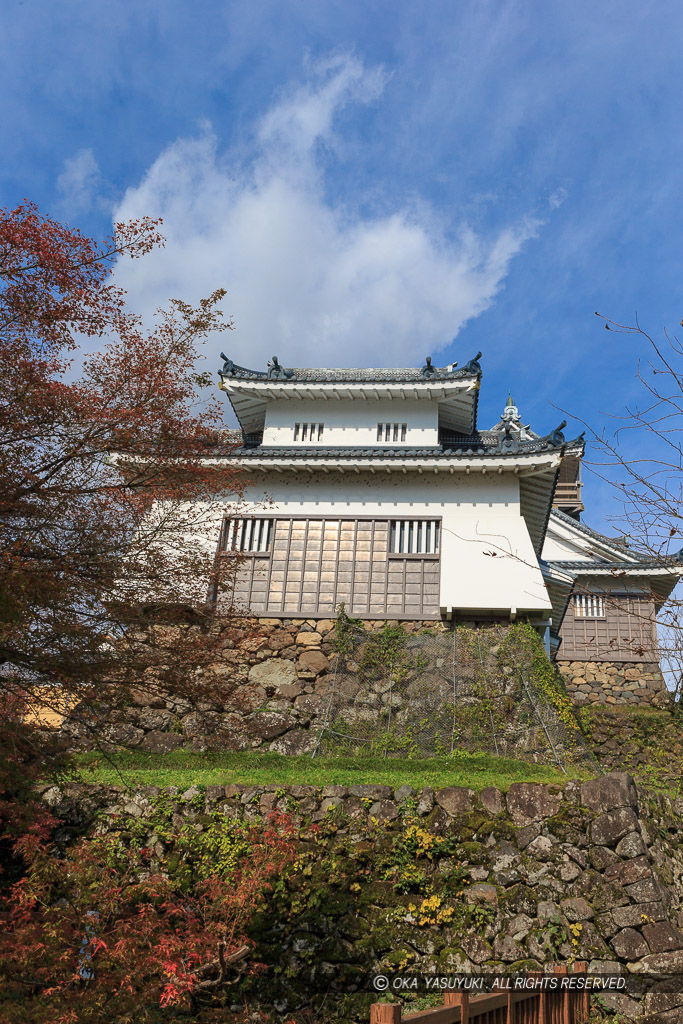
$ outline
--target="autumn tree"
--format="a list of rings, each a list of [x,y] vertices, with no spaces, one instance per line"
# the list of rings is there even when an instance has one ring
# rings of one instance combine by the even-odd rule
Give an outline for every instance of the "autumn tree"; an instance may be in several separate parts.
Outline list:
[[[0,800],[0,1014],[3,1020],[56,1022],[172,1019],[172,1007],[187,1008],[228,984],[241,964],[250,962],[247,927],[273,880],[293,857],[293,830],[284,818],[257,828],[219,817],[198,830],[170,812],[151,847],[135,831],[86,836],[67,846],[51,843],[53,820],[34,795],[34,782],[59,766],[59,752],[26,718],[27,708],[39,715],[78,705],[96,739],[112,740],[110,729],[136,688],[156,690],[157,696],[192,702],[216,696],[207,667],[215,660],[223,625],[213,619],[210,599],[236,568],[230,557],[215,559],[220,523],[242,491],[242,477],[220,455],[226,451],[219,404],[203,392],[211,381],[194,371],[199,344],[231,325],[220,318],[221,290],[194,307],[175,299],[147,330],[111,277],[117,259],[141,257],[163,241],[156,221],[117,224],[113,237],[100,244],[41,214],[32,203],[0,212]]]
[[[191,820],[176,828],[160,807],[156,815],[154,839],[151,843],[134,831],[141,822],[122,819],[115,831],[77,841],[61,856],[39,843],[27,842],[28,872],[0,902],[4,925],[0,933],[0,1015],[7,1024],[31,1021],[35,1024],[52,1024],[173,1021],[176,1010],[194,1011],[220,1002],[242,973],[257,970],[248,931],[253,915],[263,910],[272,885],[294,859],[296,831],[287,816],[274,814],[268,822],[256,825],[236,821],[218,813],[198,832]]]
[[[111,277],[117,259],[139,258],[163,242],[158,222],[146,219],[116,226],[114,235],[101,244],[41,214],[32,203],[0,212],[0,695],[11,700],[20,694],[39,712],[84,702],[105,717],[129,698],[130,687],[146,679],[163,692],[196,700],[204,665],[211,661],[216,632],[204,611],[210,586],[220,585],[215,554],[220,516],[241,493],[240,475],[222,459],[206,460],[220,439],[221,415],[217,401],[202,394],[210,381],[195,372],[198,347],[209,336],[229,328],[218,308],[224,292],[219,290],[195,307],[174,299],[147,330]],[[150,606],[194,607],[194,624],[183,629],[150,621]],[[221,572],[230,572],[229,560],[222,560]]]

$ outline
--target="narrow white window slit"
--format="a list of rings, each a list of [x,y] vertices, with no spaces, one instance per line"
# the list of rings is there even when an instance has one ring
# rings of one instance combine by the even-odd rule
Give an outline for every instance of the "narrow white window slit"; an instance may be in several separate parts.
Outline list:
[[[593,594],[574,594],[574,608],[576,617],[589,618],[600,618],[605,617],[605,606],[604,597]]]
[[[405,442],[407,434],[407,423],[377,423],[377,442],[382,443],[395,442],[393,443]]]
[[[293,442],[319,441],[323,438],[324,423],[300,423],[296,422],[294,425]]]
[[[223,550],[227,550],[248,553],[264,553],[270,550],[272,540],[273,524],[272,519],[253,517],[226,520],[224,531]]]
[[[439,553],[439,522],[435,520],[392,520],[390,534],[390,553],[395,554],[426,554],[435,555]]]

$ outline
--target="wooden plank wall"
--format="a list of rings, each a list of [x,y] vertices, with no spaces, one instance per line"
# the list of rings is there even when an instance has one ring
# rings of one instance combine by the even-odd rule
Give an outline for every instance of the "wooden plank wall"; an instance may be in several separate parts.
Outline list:
[[[389,552],[390,519],[312,518],[275,518],[271,553],[247,555],[236,577],[233,600],[236,606],[269,616],[333,617],[342,601],[350,615],[361,618],[435,619],[439,617],[440,559],[438,555],[394,555]]]
[[[563,660],[627,662],[653,662],[659,659],[656,634],[654,603],[650,595],[633,593],[605,593],[605,616],[601,618],[580,617],[575,614],[572,596],[560,630],[562,641],[558,657]]]

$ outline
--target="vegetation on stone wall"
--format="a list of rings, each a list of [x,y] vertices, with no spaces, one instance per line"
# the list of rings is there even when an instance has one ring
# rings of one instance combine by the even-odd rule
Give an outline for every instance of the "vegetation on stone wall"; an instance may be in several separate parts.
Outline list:
[[[320,725],[322,750],[339,754],[383,753],[387,756],[447,755],[459,749],[487,751],[561,763],[585,753],[581,736],[564,683],[549,660],[537,631],[527,622],[477,627],[460,622],[451,630],[442,624],[418,629],[393,620],[371,630],[359,620],[350,619],[341,608],[335,627],[335,644],[338,655],[328,689],[325,715]]]
[[[683,792],[683,709],[675,704],[671,710],[637,707],[610,707],[592,705],[580,709],[578,717],[586,739],[604,770],[625,769],[644,782],[679,792]]]
[[[578,734],[578,726],[572,702],[566,691],[563,679],[549,659],[538,632],[528,622],[519,622],[511,626],[501,646],[499,657],[501,664],[510,663],[515,667],[521,678],[534,688],[554,710],[565,727],[571,733]]]
[[[197,1010],[218,992],[222,1000],[237,975],[255,970],[246,933],[294,852],[294,832],[286,816],[276,815],[267,823],[251,824],[204,812],[205,795],[197,790],[192,820],[177,816],[169,799],[156,801],[143,825],[137,817],[124,813],[105,830],[78,841],[64,851],[41,844],[32,850],[25,875],[0,901],[5,926],[0,933],[1,1019],[9,1024],[66,1024],[73,1021],[107,1024],[116,1021],[150,1022],[174,1017],[174,1010]]]
[[[246,853],[243,828],[255,834],[273,812],[288,815],[298,833],[295,853],[270,880],[272,890],[246,926],[251,962],[261,961],[264,970],[246,975],[223,995],[227,1005],[273,1006],[299,1024],[309,1020],[367,1024],[369,1003],[375,1000],[367,975],[415,970],[421,974],[538,969],[554,961],[589,960],[594,966],[630,963],[638,976],[654,967],[674,970],[683,960],[683,859],[677,834],[680,805],[668,795],[636,790],[628,776],[618,775],[562,786],[515,784],[506,795],[491,787],[476,795],[470,788],[414,789],[409,786],[215,786],[131,794],[101,791],[100,831],[115,836],[117,851],[149,851],[143,866],[152,876],[166,868],[180,885],[194,886],[211,864],[230,878],[236,860]],[[45,794],[55,811],[68,815],[74,806],[66,796]],[[629,996],[619,1006],[630,1018],[636,1001]]]

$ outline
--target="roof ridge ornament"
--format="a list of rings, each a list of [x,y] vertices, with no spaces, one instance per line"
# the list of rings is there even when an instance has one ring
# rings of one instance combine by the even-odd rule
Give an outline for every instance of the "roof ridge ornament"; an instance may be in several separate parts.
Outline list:
[[[267,365],[268,369],[267,373],[268,379],[290,379],[294,376],[294,371],[290,369],[286,369],[281,366],[279,362],[278,357],[274,355]]]
[[[472,374],[481,375],[482,371],[479,361],[482,356],[482,352],[480,350],[474,358],[470,360],[463,368],[463,371],[468,374]]]
[[[548,447],[559,447],[565,444],[565,437],[563,431],[567,425],[567,421],[563,420],[556,428],[547,435],[539,439],[546,443]]]
[[[425,365],[421,369],[422,375],[426,377],[434,374],[437,372],[435,367],[432,364],[432,357],[427,355]]]
[[[515,454],[520,451],[521,433],[519,429],[515,429],[516,425],[507,419],[503,424],[498,443],[497,452],[503,454]]]
[[[286,369],[280,364],[277,356],[273,356],[271,361],[267,363],[268,369],[265,371],[253,370],[236,364],[222,352],[220,354],[224,362],[223,368],[217,372],[222,381],[226,378],[243,377],[253,378],[282,379],[291,379],[294,375],[293,369]]]
[[[254,371],[236,364],[221,351],[220,355],[224,362],[223,368],[217,372],[222,380],[226,377],[233,377],[245,374],[264,377],[267,375],[262,371]]]

